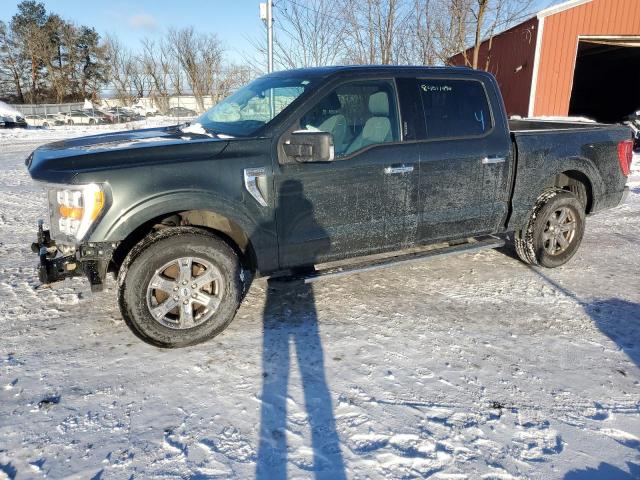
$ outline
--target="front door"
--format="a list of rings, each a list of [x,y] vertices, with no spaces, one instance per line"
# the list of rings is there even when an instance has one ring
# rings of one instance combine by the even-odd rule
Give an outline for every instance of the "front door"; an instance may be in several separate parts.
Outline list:
[[[297,130],[326,131],[332,134],[335,151],[335,161],[324,163],[297,163],[288,159],[279,148],[279,162],[274,169],[274,179],[277,202],[276,214],[281,268],[290,268],[385,251],[415,244],[419,151],[412,145],[403,144],[400,139],[395,83],[391,80],[355,80],[338,85],[312,104],[305,114],[296,120],[289,131]],[[286,133],[280,142],[288,140]]]

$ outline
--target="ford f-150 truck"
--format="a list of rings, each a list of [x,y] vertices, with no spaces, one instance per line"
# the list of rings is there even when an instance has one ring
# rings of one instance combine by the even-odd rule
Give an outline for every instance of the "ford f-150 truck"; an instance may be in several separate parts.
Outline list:
[[[381,66],[345,66],[284,71],[263,76],[232,94],[189,124],[97,135],[52,143],[36,149],[26,161],[31,177],[46,188],[50,214],[48,230],[40,225],[34,251],[40,256],[39,277],[44,284],[86,274],[93,290],[100,290],[109,271],[116,275],[121,313],[133,332],[145,341],[165,348],[199,343],[221,332],[232,321],[250,278],[288,276],[303,282],[442,255],[503,246],[505,238],[513,236],[518,255],[524,262],[555,268],[572,258],[583,237],[586,216],[621,204],[632,155],[631,132],[627,126],[527,120],[508,121],[495,77],[472,69]]]

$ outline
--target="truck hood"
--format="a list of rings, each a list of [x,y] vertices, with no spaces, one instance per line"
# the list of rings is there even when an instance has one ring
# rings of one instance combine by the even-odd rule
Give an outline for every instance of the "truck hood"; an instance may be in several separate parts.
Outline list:
[[[201,160],[213,158],[222,152],[228,144],[228,140],[215,137],[209,134],[187,129],[181,129],[177,126],[166,127],[120,132],[112,132],[49,143],[38,148],[27,158],[26,162],[30,175],[36,180],[55,183],[71,183],[73,177],[80,173],[106,169],[123,168],[148,163],[158,164],[162,163]]]

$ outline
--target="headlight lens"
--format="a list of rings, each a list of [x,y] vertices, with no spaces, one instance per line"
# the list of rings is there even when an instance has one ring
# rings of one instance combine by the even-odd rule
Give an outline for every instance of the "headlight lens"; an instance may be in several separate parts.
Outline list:
[[[51,222],[51,233],[53,238],[82,240],[93,223],[105,207],[105,193],[103,187],[97,184],[89,184],[87,185],[70,186],[50,189],[48,194]]]

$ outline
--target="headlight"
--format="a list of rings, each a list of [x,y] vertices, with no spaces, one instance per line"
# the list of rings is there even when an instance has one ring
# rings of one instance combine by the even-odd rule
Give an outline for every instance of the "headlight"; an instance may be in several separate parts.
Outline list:
[[[67,186],[49,189],[48,195],[51,223],[51,236],[55,239],[73,239],[81,241],[104,208],[105,204],[105,193],[103,187],[97,184],[89,184],[87,185]]]

